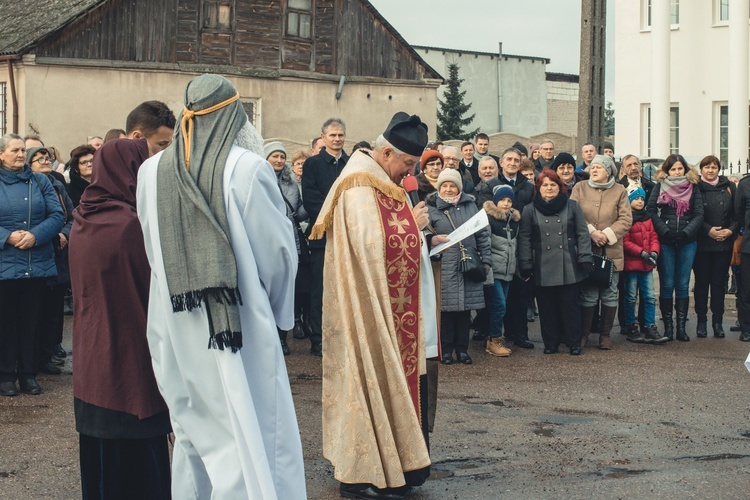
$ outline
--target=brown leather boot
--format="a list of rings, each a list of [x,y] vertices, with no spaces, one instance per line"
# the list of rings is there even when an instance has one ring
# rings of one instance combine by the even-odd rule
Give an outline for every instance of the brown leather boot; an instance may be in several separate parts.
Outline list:
[[[582,320],[581,342],[580,345],[583,349],[587,344],[588,338],[596,309],[596,306],[590,307],[583,307],[581,312]]]
[[[599,348],[603,350],[611,350],[613,346],[610,334],[616,317],[617,310],[617,306],[611,307],[603,305],[601,307],[601,330],[599,340]]]

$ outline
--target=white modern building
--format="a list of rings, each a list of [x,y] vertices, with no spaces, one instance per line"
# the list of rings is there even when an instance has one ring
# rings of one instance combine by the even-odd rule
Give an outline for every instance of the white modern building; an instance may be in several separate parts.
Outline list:
[[[616,148],[618,155],[632,153],[646,156],[664,158],[669,154],[679,152],[692,164],[709,153],[720,157],[726,168],[731,163],[736,171],[739,161],[745,174],[750,153],[750,66],[750,0],[629,0],[615,2],[615,75]]]
[[[459,65],[459,78],[464,80],[461,88],[466,91],[465,102],[473,104],[470,112],[476,115],[469,129],[477,128],[486,133],[508,132],[527,137],[548,132],[554,132],[566,135],[576,135],[577,128],[578,79],[576,75],[548,74],[546,70],[549,58],[504,54],[500,44],[498,52],[482,52],[433,47],[412,46],[422,59],[447,78],[449,64]],[[446,86],[440,86],[437,96],[441,99]]]

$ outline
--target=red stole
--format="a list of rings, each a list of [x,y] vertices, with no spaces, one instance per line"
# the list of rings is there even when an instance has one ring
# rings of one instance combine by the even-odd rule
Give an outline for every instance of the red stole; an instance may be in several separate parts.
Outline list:
[[[399,202],[374,189],[381,217],[381,226],[384,234],[386,271],[393,319],[405,375],[417,416],[421,422],[419,383],[419,332],[421,236],[410,207],[407,202]]]

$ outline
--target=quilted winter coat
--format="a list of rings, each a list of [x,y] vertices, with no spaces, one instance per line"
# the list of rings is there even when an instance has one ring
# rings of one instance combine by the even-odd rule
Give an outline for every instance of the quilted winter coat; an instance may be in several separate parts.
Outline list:
[[[644,220],[635,222],[629,231],[623,238],[623,243],[625,254],[625,271],[637,271],[646,272],[652,270],[655,266],[649,264],[641,258],[641,252],[656,252],[658,255],[661,251],[658,235],[655,230],[650,216]]]
[[[52,241],[62,228],[65,220],[61,205],[53,186],[45,175],[31,172],[27,164],[18,174],[4,169],[0,169],[0,251],[0,280],[7,280],[33,278],[49,278],[57,275]],[[25,230],[34,234],[36,242],[32,248],[25,250],[18,249],[6,242],[12,231]]]
[[[509,282],[512,280],[517,268],[517,239],[521,215],[519,211],[511,208],[509,213],[500,209],[491,201],[487,201],[483,204],[483,208],[487,213],[490,224],[489,229],[491,242],[493,279],[501,280]]]

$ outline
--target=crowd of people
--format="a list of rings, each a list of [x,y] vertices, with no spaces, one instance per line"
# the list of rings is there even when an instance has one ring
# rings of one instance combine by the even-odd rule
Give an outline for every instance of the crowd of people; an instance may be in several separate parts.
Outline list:
[[[53,146],[46,146],[38,135],[21,136],[8,133],[0,139],[2,159],[0,188],[6,201],[0,210],[0,229],[4,242],[0,256],[2,261],[3,321],[6,325],[0,338],[0,355],[3,361],[0,370],[0,396],[14,396],[20,391],[35,395],[43,391],[36,378],[38,372],[59,375],[68,353],[62,346],[64,315],[73,313],[70,281],[69,244],[75,209],[80,205],[83,194],[92,181],[95,152],[107,141],[128,136],[124,130],[114,129],[106,134],[106,140],[96,136],[72,150],[68,161],[64,162],[59,150]],[[132,139],[144,138],[143,125],[152,116],[170,117],[158,138],[155,130],[148,129],[149,140],[159,142],[164,148],[169,143],[174,125],[174,114],[162,103],[152,101],[140,105],[129,117]]]
[[[612,332],[616,321],[629,342],[661,345],[671,340],[688,341],[687,321],[691,278],[694,274],[694,310],[697,317],[695,336],[707,337],[709,306],[714,337],[724,338],[723,315],[731,262],[733,283],[739,276],[742,199],[736,196],[738,179],[723,177],[720,159],[710,155],[693,167],[681,155],[670,155],[652,179],[644,177],[638,157],[630,154],[615,162],[613,144],[605,142],[600,149],[589,142],[582,147],[578,162],[570,152],[556,152],[552,140],[526,146],[517,142],[499,157],[489,154],[489,136],[481,133],[458,147],[435,143],[425,150],[415,170],[419,199],[428,205],[432,230],[447,235],[482,209],[487,213],[490,226],[452,247],[442,256],[441,319],[442,364],[471,363],[470,339],[483,342],[487,353],[501,357],[510,356],[512,347],[528,349],[535,347],[528,337],[528,323],[539,317],[545,354],[557,353],[562,343],[576,356],[589,344],[589,334],[599,334],[594,345],[605,350],[613,349]],[[349,157],[343,149],[345,127],[342,121],[333,119],[324,124],[321,137],[313,140],[309,158],[301,162],[307,151],[295,152],[300,172],[294,172],[301,197],[289,205],[289,214],[300,226],[299,235],[305,235],[304,225],[315,225],[320,205]],[[311,337],[313,354],[321,355],[320,321],[324,241],[309,242],[311,267],[300,266],[300,272],[311,273],[310,295],[299,295],[295,338]],[[484,268],[483,280],[470,279],[463,270],[466,256],[477,256]],[[590,277],[601,264],[612,273],[603,281]],[[740,332],[740,340],[750,341],[750,332],[737,321],[731,329]],[[658,303],[654,280],[654,268],[659,276]],[[663,325],[656,325],[657,302]],[[321,153],[314,154],[319,142],[325,144]],[[280,332],[287,353],[286,332]],[[733,287],[739,305],[739,288]],[[301,250],[300,262],[308,258]]]
[[[472,364],[471,340],[479,342],[488,356],[509,357],[514,349],[533,349],[528,324],[539,319],[545,354],[556,354],[564,346],[575,356],[588,346],[610,351],[615,321],[629,342],[657,345],[691,339],[687,328],[691,275],[694,279],[695,337],[708,337],[709,308],[713,337],[724,338],[724,305],[731,268],[737,299],[739,340],[750,342],[750,279],[749,243],[741,235],[750,210],[750,180],[727,179],[718,158],[708,155],[693,167],[679,153],[668,156],[652,179],[644,178],[639,158],[628,154],[617,163],[611,143],[584,145],[579,156],[557,151],[549,139],[528,147],[518,142],[496,156],[489,153],[490,138],[482,133],[458,146],[427,142],[427,128],[418,117],[398,112],[374,142],[358,142],[348,155],[344,120],[327,119],[308,148],[288,153],[282,141],[265,143],[249,122],[232,84],[220,76],[204,75],[189,82],[180,123],[164,103],[144,102],[128,115],[125,129],[114,129],[73,149],[67,162],[37,136],[4,135],[0,140],[0,239],[0,395],[41,394],[37,373],[59,374],[67,352],[61,346],[67,295],[72,303],[75,412],[83,491],[94,498],[112,487],[141,498],[253,494],[297,498],[305,495],[301,444],[283,358],[292,352],[287,334],[310,341],[310,353],[323,358],[323,455],[333,463],[343,496],[355,498],[402,498],[429,475],[429,434],[434,424],[438,364]],[[450,234],[480,214],[489,224],[460,241],[449,242]],[[166,437],[175,431],[172,474]],[[404,190],[408,176],[415,176],[413,199]],[[429,249],[442,242],[449,248],[430,257]],[[286,463],[283,479],[268,463]],[[123,460],[132,465],[127,470],[110,466]],[[658,303],[653,270],[659,277]],[[657,302],[663,324],[657,325]]]
[[[450,218],[459,213],[461,223],[478,210],[486,210],[490,226],[443,254],[441,327],[442,363],[473,363],[468,351],[470,331],[474,331],[473,339],[484,342],[486,353],[501,357],[510,356],[512,347],[533,348],[526,323],[539,317],[545,354],[555,354],[563,343],[573,355],[580,355],[591,334],[599,334],[595,346],[605,350],[613,349],[612,328],[619,319],[620,331],[630,342],[652,344],[690,340],[686,325],[689,308],[690,277],[694,275],[695,336],[702,338],[708,336],[709,295],[713,337],[725,338],[723,322],[725,296],[728,289],[730,264],[735,264],[733,278],[740,279],[739,265],[746,198],[736,190],[739,180],[724,177],[720,160],[711,154],[692,167],[680,154],[669,155],[651,181],[644,177],[638,157],[629,154],[616,163],[613,144],[604,142],[599,155],[594,144],[584,144],[578,164],[571,153],[555,151],[552,140],[532,145],[530,158],[524,145],[517,142],[498,158],[488,153],[488,136],[479,133],[473,142],[464,142],[460,148],[436,144],[422,155],[423,171],[417,175],[421,197],[430,205],[430,221],[439,232],[451,233]],[[475,250],[485,267],[484,280],[472,279],[465,270],[463,249]],[[664,327],[657,325],[653,269],[659,276],[658,302]],[[738,321],[731,329],[739,332],[741,341],[750,341],[748,326]],[[734,286],[742,312],[739,287]]]

